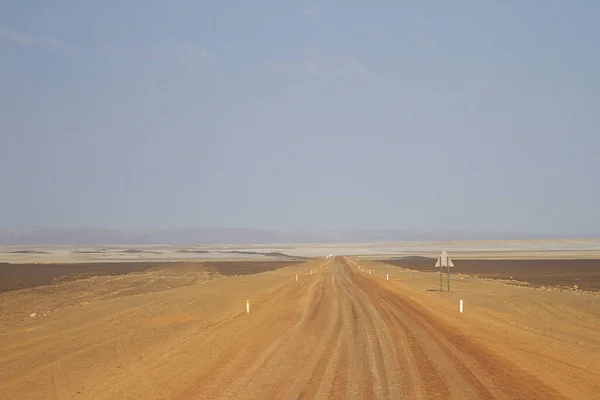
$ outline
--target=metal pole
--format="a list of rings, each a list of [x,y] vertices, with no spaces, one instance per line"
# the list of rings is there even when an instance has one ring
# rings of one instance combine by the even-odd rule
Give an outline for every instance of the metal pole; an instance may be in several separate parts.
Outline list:
[[[442,292],[443,290],[443,262],[441,260],[442,260],[440,257],[440,291]]]
[[[448,259],[447,263],[447,267],[448,281],[448,292],[450,292],[450,263]]]

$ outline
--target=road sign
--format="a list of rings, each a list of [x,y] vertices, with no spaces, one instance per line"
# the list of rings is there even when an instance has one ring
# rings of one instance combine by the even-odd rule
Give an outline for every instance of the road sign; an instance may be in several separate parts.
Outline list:
[[[443,267],[441,266],[448,267],[454,267],[454,265],[452,261],[445,250],[444,250],[441,254],[437,261],[435,266],[438,267]]]
[[[454,267],[454,265],[452,261],[445,250],[441,253],[441,254],[436,263],[435,267],[440,267],[440,291],[443,291],[443,267],[447,267],[448,283],[448,291],[450,291],[450,267]]]

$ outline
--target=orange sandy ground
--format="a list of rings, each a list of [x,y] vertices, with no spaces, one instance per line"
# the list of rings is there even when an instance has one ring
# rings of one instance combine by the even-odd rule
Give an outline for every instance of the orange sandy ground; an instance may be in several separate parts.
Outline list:
[[[600,399],[600,296],[592,294],[535,290],[494,281],[456,277],[450,293],[439,291],[439,274],[404,270],[372,261],[335,257],[253,275],[224,277],[193,269],[168,269],[113,277],[99,277],[0,294],[0,399],[256,399],[307,398],[360,399],[377,398],[404,399]],[[464,314],[458,313],[459,299],[464,299]],[[250,300],[251,314],[245,314],[246,300]]]

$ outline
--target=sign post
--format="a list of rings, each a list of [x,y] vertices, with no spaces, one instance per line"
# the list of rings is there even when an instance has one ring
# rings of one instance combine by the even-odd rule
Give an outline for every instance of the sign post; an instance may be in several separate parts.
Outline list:
[[[440,292],[444,291],[443,290],[443,276],[442,263],[440,262],[440,258],[438,258],[437,264],[435,265],[440,267]]]
[[[448,287],[448,293],[450,290],[450,267],[454,267],[454,265],[452,261],[444,249],[437,261],[435,265],[436,267],[440,267],[440,291],[443,291],[443,267],[445,266],[447,267]]]
[[[451,260],[448,257],[448,259],[450,262],[447,263],[447,278],[448,292],[450,292],[450,264]]]

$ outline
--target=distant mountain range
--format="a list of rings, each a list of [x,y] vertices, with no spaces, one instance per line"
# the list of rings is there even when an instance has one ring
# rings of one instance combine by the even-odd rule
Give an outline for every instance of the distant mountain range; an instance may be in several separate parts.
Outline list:
[[[432,231],[413,229],[395,229],[373,230],[350,229],[307,231],[275,231],[254,229],[232,228],[188,227],[165,229],[148,229],[126,230],[87,228],[66,228],[18,227],[0,228],[0,245],[83,245],[154,244],[177,245],[210,244],[256,244],[369,242],[413,241],[486,240],[551,239],[570,238],[596,238],[600,235],[584,235],[580,236],[506,232],[493,231],[489,232],[471,232],[440,229]]]

